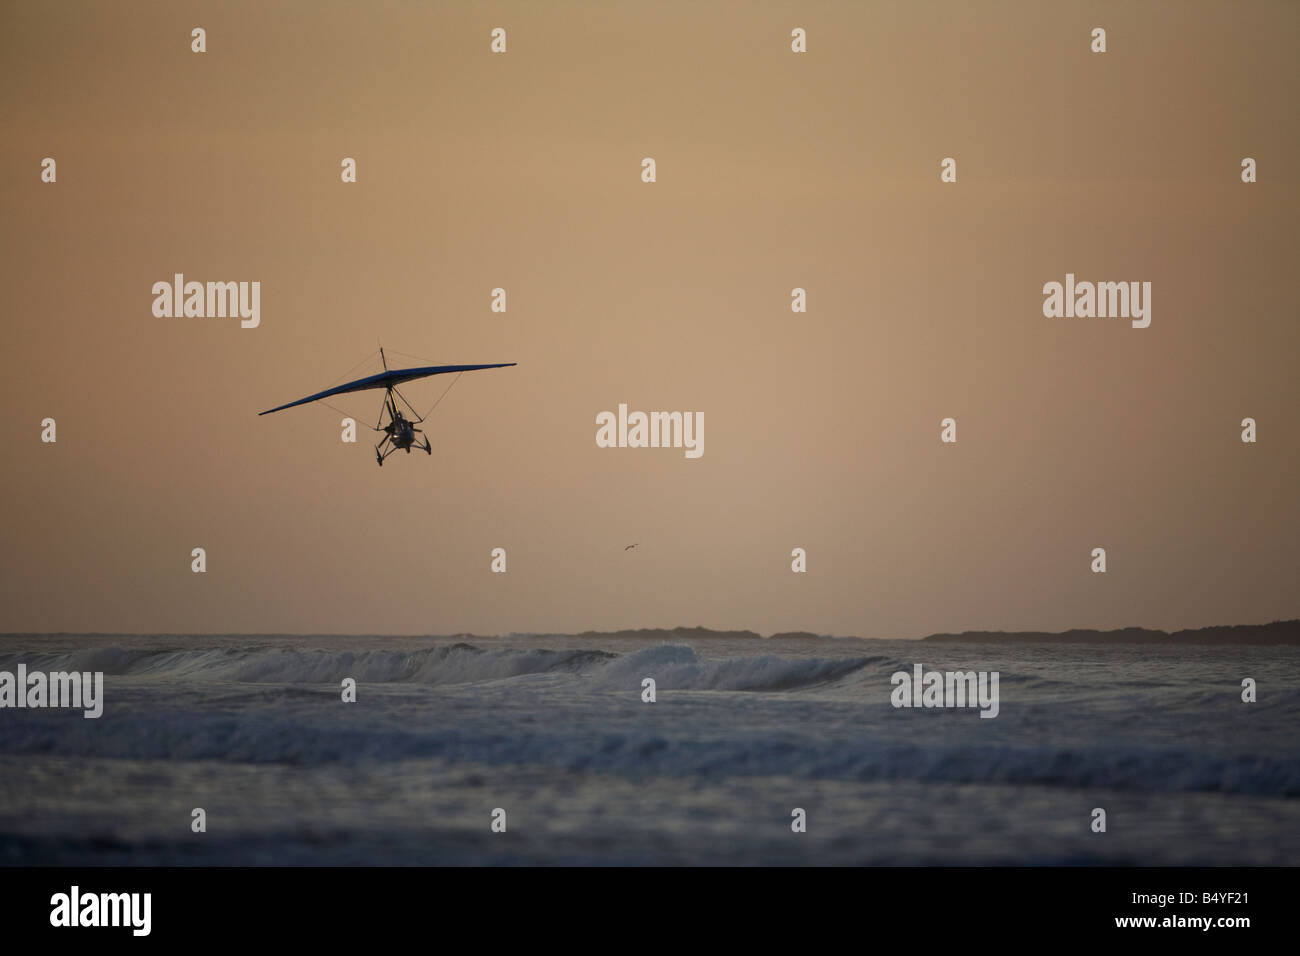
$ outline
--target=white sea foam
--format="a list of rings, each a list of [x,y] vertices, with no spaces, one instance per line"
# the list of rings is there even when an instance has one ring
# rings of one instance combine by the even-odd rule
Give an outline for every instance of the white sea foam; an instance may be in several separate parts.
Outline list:
[[[763,861],[1230,863],[1284,861],[1300,849],[1300,763],[1292,731],[1300,717],[1300,650],[1292,648],[1002,647],[805,639],[574,639],[520,636],[498,639],[11,636],[0,642],[0,670],[19,661],[49,671],[102,671],[110,706],[99,721],[67,720],[48,710],[11,709],[0,714],[0,862],[249,862],[279,860],[437,862],[481,859],[482,807],[509,805],[519,821],[517,852],[537,861],[634,862]],[[890,676],[922,654],[928,667],[1002,672],[999,719],[980,720],[975,709],[894,709]],[[1163,828],[1127,830],[1124,841],[1087,841],[1086,820],[1069,808],[1099,805],[1159,815]],[[196,805],[221,808],[222,829],[202,841],[177,842],[174,811]],[[808,841],[764,836],[787,831],[790,806],[810,807]],[[1264,691],[1253,705],[1239,701],[1239,674],[1255,677]],[[357,680],[357,703],[340,700],[342,678]],[[641,680],[656,678],[657,702],[641,702]],[[889,829],[920,809],[928,825]],[[61,797],[47,809],[47,789],[55,779]]]

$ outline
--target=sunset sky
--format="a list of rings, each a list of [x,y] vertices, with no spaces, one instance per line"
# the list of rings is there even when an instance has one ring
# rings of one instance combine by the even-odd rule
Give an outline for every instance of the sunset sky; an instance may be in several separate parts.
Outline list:
[[[1300,617],[1297,358],[1299,5],[1289,2],[1025,3],[0,3],[0,280],[6,290],[0,631],[451,633],[549,632],[684,625],[899,638],[965,629],[1178,628]],[[332,385],[379,345],[444,363],[519,363],[463,376],[425,425],[435,449],[375,465],[370,432],[342,444],[339,413],[315,404],[259,418],[256,413]],[[1044,318],[1042,285],[1070,274],[1089,281],[1151,281],[1152,321]],[[704,413],[706,450],[597,448],[595,416],[619,407]],[[151,285],[180,273],[195,281],[260,281],[262,320],[154,317]],[[445,377],[402,389],[423,412],[449,383]],[[373,423],[381,392],[334,403]],[[940,443],[940,419],[957,419],[958,443]],[[1089,572],[1092,548],[1107,549],[1107,574]],[[1090,53],[1090,30],[1107,29],[1107,53]],[[508,53],[489,52],[493,27],[507,30]],[[1258,161],[1258,183],[1241,183],[1242,157]],[[357,159],[358,183],[340,182],[342,158]],[[791,573],[792,548],[808,550],[808,573]],[[507,549],[507,574],[489,572],[494,547]],[[940,183],[942,158],[956,158],[958,182]],[[808,313],[791,313],[792,288],[807,289]],[[191,573],[192,548],[207,549],[207,573]],[[494,287],[507,289],[508,312],[489,311]],[[207,30],[207,53],[190,52],[192,28]],[[808,53],[790,52],[793,28],[807,30]],[[1258,443],[1239,440],[1246,416],[1258,421]],[[42,158],[57,160],[57,183],[41,182]],[[57,420],[57,444],[40,442],[45,417]],[[657,182],[641,182],[642,158],[657,160]]]

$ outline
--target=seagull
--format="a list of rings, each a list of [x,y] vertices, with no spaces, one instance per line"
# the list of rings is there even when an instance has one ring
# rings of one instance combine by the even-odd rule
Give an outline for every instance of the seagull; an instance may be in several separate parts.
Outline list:
[[[636,547],[638,543],[634,543],[625,547],[624,551],[630,550]]]

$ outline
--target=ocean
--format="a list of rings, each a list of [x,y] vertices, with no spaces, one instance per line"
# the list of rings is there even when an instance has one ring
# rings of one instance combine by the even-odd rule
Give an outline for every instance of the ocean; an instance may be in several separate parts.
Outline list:
[[[455,637],[10,635],[0,638],[0,671],[103,671],[103,715],[87,720],[79,709],[0,709],[0,863],[10,865],[511,865],[1265,865],[1294,864],[1300,851],[1300,647],[1097,644],[974,644],[819,638],[684,637],[663,642],[627,637]],[[894,708],[891,673],[924,669],[998,671],[999,713],[989,720],[973,708]],[[1257,703],[1242,703],[1244,677],[1257,681]],[[341,681],[356,680],[356,702],[343,703]],[[645,676],[656,681],[656,701],[641,700]],[[1093,832],[1094,807],[1105,810],[1106,832]],[[191,829],[196,807],[203,809],[206,832]],[[806,832],[792,829],[796,807],[803,811]]]

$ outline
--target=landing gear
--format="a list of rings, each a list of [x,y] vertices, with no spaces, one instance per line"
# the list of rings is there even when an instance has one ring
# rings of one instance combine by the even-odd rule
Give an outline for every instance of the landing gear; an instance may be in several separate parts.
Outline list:
[[[421,429],[414,427],[425,419],[419,416],[396,388],[390,386],[377,423],[373,430],[384,435],[375,447],[377,462],[381,467],[384,460],[399,450],[403,450],[409,455],[413,447],[423,449],[428,455],[432,455],[431,443],[427,436],[420,437]],[[416,417],[408,420],[397,407],[394,396],[401,399]]]

